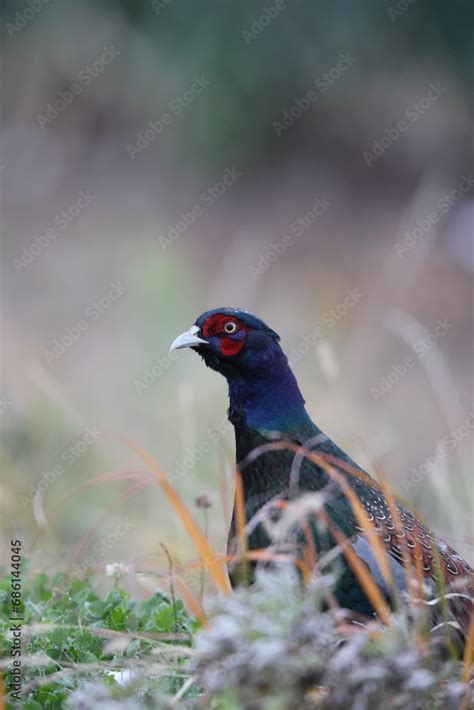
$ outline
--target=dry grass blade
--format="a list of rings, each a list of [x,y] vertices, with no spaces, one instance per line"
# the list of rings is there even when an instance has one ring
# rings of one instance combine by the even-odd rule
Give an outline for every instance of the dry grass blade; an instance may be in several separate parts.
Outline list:
[[[353,549],[350,541],[344,534],[323,511],[315,511],[315,515],[322,519],[322,521],[341,548],[343,553],[346,558],[349,565],[356,576],[363,590],[375,611],[383,623],[389,624],[390,620],[390,610],[380,590],[373,580],[370,574],[364,564],[359,558]]]
[[[320,465],[331,478],[336,481],[341,488],[348,499],[358,522],[373,550],[375,558],[386,582],[393,588],[394,585],[386,548],[369,519],[360,501],[357,496],[344,479],[342,475],[338,472],[320,456],[312,453],[308,452],[308,458],[318,465]]]
[[[176,694],[171,700],[170,703],[171,707],[177,707],[178,702],[182,699],[188,690],[195,684],[197,680],[197,676],[192,676],[185,681],[180,689]]]
[[[149,659],[144,660],[130,659],[126,661],[122,659],[120,665],[114,663],[100,662],[79,664],[62,662],[62,668],[55,672],[36,677],[23,687],[23,694],[26,696],[34,690],[43,686],[55,682],[61,682],[64,678],[77,676],[80,673],[83,677],[88,673],[93,673],[97,675],[98,671],[107,673],[121,671],[128,669],[134,674],[145,673],[149,676],[153,674],[159,674],[163,676],[171,676],[169,664],[159,662],[151,663]],[[173,672],[173,677],[178,677],[177,673]]]
[[[240,546],[243,553],[246,551],[247,545],[246,524],[245,503],[243,485],[241,473],[237,470],[236,473],[235,509],[236,524],[237,530],[237,534]]]
[[[189,608],[196,618],[198,618],[203,627],[207,627],[207,618],[199,600],[191,591],[182,578],[177,577],[175,581],[180,593],[184,600],[188,608]]]
[[[305,559],[298,558],[294,561],[301,574],[303,578],[304,584],[309,584],[311,580],[312,574],[311,568],[308,565]]]
[[[129,448],[135,452],[145,463],[149,468],[156,478],[159,484],[167,496],[171,504],[184,525],[203,559],[210,574],[217,587],[227,596],[230,592],[230,587],[227,575],[219,561],[218,557],[208,542],[205,536],[197,524],[192,517],[189,511],[179,496],[173,488],[159,465],[154,458],[139,446],[135,441],[128,437],[124,437],[123,440]]]
[[[166,651],[175,649],[180,650],[184,647],[180,646],[173,647],[168,643],[172,641],[191,641],[191,633],[177,633],[161,632],[147,633],[132,631],[119,631],[103,627],[88,625],[86,630],[97,637],[112,640],[127,640],[134,639],[158,643],[163,642],[167,642],[164,647]],[[81,624],[68,624],[48,622],[49,623],[36,623],[23,626],[22,630],[26,638],[49,633],[53,630],[57,629],[74,630],[80,630],[84,628]]]
[[[468,683],[472,676],[472,668],[474,660],[474,610],[471,614],[469,626],[465,644],[463,662],[463,682]]]
[[[238,549],[241,556],[241,571],[242,581],[248,580],[248,558],[246,557],[247,547],[246,517],[245,506],[245,501],[242,476],[239,470],[237,468],[235,478],[235,512],[236,530],[238,545]]]
[[[304,547],[303,552],[304,562],[307,568],[311,571],[315,570],[317,563],[317,554],[315,542],[313,534],[307,521],[304,521],[302,526],[305,539],[306,543]]]

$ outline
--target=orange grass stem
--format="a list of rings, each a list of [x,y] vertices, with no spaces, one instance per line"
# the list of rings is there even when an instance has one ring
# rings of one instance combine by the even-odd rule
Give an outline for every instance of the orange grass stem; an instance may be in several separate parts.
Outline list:
[[[216,586],[227,596],[231,591],[227,574],[213,549],[208,542],[205,536],[176,491],[174,489],[169,482],[164,472],[154,458],[138,445],[134,440],[129,437],[123,437],[124,443],[140,457],[149,468],[155,477],[189,534],[200,554]]]

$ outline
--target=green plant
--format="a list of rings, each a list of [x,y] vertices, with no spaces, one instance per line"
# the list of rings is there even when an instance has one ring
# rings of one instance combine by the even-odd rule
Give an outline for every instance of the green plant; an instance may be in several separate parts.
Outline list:
[[[62,574],[50,578],[43,574],[27,576],[23,592],[22,664],[23,668],[23,707],[27,710],[62,707],[78,688],[94,687],[94,692],[125,700],[132,693],[135,697],[174,696],[187,678],[187,663],[193,636],[200,623],[187,615],[181,600],[172,601],[160,590],[145,601],[136,601],[116,586],[103,597],[97,593],[90,579],[71,579]],[[0,655],[3,659],[2,670],[8,687],[8,669],[11,664],[10,604],[9,595],[10,578],[4,572],[0,586]]]

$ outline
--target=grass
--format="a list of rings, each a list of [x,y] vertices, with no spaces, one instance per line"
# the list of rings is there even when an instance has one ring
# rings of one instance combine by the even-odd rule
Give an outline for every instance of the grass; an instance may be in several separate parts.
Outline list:
[[[199,627],[199,621],[188,616],[180,599],[172,601],[163,593],[159,591],[145,601],[135,601],[116,585],[105,595],[98,594],[91,579],[76,579],[59,574],[50,579],[45,574],[26,575],[26,584],[23,591],[23,707],[29,710],[60,707],[84,681],[99,679],[120,697],[120,676],[133,668],[139,675],[145,667],[151,687],[163,694],[175,693],[180,686],[194,633]],[[0,644],[1,668],[8,682],[7,669],[11,664],[10,652],[11,638],[10,629],[9,578],[4,572],[0,588]]]
[[[310,540],[298,558],[278,548],[247,551],[247,531],[253,521],[246,521],[239,475],[236,486],[237,538],[240,544],[233,559],[215,553],[203,531],[170,483],[157,461],[129,438],[125,442],[141,458],[158,483],[193,542],[201,562],[184,568],[164,549],[169,562],[170,594],[157,591],[146,601],[137,601],[119,587],[126,571],[122,565],[107,566],[115,585],[108,593],[97,592],[105,578],[59,574],[52,578],[25,569],[23,595],[23,707],[29,710],[40,708],[137,707],[208,707],[216,710],[313,708],[352,707],[362,710],[389,706],[395,708],[470,708],[474,626],[471,622],[463,659],[448,652],[444,637],[429,634],[429,611],[424,603],[420,570],[407,565],[405,571],[410,581],[408,598],[391,611],[364,565],[354,553],[343,533],[325,513],[320,493],[289,503],[277,500],[283,530],[314,517],[337,541],[337,549],[318,560]],[[343,555],[378,613],[378,620],[353,620],[336,602],[332,591],[339,575],[339,556]],[[334,465],[343,465],[304,451],[343,488],[388,583],[392,584],[386,549],[374,533],[361,505]],[[0,588],[0,668],[7,690],[11,648],[9,578],[4,572]],[[225,569],[226,563],[236,564],[244,575],[252,562],[272,562],[272,570],[258,569],[255,583],[231,593]],[[190,571],[209,575],[212,591],[205,603],[190,583]],[[395,510],[394,500],[384,487],[390,506]],[[302,575],[295,573],[295,561]]]
[[[296,575],[287,567],[274,572],[260,572],[254,588],[240,588],[233,597],[220,600],[212,624],[196,638],[196,664],[200,681],[212,696],[220,698],[221,708],[317,708],[323,710],[331,708],[427,708],[468,707],[468,686],[462,683],[463,663],[443,656],[442,644],[423,642],[424,614],[421,609],[409,619],[403,612],[394,613],[389,627],[374,621],[359,630],[350,625],[343,610],[326,609],[325,600],[335,581],[334,574],[318,575],[303,591]]]
[[[424,640],[425,611],[420,607],[410,616],[400,611],[392,615],[389,627],[375,621],[357,629],[349,624],[345,611],[326,608],[325,600],[334,583],[338,571],[314,576],[307,586],[288,564],[277,569],[258,572],[254,586],[240,588],[231,596],[215,595],[211,623],[205,629],[185,612],[183,603],[157,591],[149,600],[138,602],[120,589],[118,574],[114,588],[104,595],[97,594],[93,580],[67,578],[62,574],[50,579],[43,574],[28,575],[24,595],[23,705],[26,710],[97,707],[105,703],[107,708],[143,708],[202,707],[218,710],[313,708],[353,707],[362,708],[468,708],[470,696],[463,662],[447,657],[441,644]],[[5,674],[10,643],[9,634],[8,579],[5,575],[0,587],[0,650],[2,670]]]
[[[159,590],[146,601],[135,601],[116,585],[106,595],[98,594],[91,579],[76,579],[60,574],[50,578],[43,574],[26,575],[27,581],[23,591],[23,707],[29,710],[40,708],[59,708],[85,683],[93,681],[109,689],[111,697],[126,699],[131,690],[124,691],[120,683],[132,670],[136,677],[133,693],[144,696],[148,693],[172,697],[179,689],[186,675],[185,667],[190,651],[193,635],[200,625],[196,619],[188,616],[180,599],[173,601]],[[9,591],[10,579],[3,570],[0,588],[0,655],[3,659],[1,666],[7,680],[7,668],[11,665],[10,650],[11,645]],[[141,682],[141,674],[146,670],[146,685]]]

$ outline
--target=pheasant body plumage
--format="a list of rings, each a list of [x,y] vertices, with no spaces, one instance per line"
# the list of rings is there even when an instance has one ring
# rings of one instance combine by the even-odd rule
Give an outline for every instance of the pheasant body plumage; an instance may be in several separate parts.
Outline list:
[[[293,373],[279,344],[279,336],[257,317],[239,309],[221,308],[202,314],[191,329],[175,340],[171,348],[191,347],[201,355],[207,365],[225,376],[229,386],[229,419],[234,426],[237,462],[242,479],[246,519],[249,523],[248,548],[255,551],[269,547],[273,542],[265,520],[278,519],[279,513],[271,506],[278,502],[295,500],[307,493],[320,493],[323,497],[324,512],[340,532],[350,540],[353,551],[364,564],[384,596],[390,603],[393,590],[388,584],[378,565],[372,546],[368,542],[344,486],[348,486],[360,502],[371,525],[386,546],[392,578],[399,592],[405,592],[407,583],[405,567],[407,554],[413,567],[420,571],[434,592],[441,585],[454,589],[452,608],[458,624],[465,633],[470,617],[474,587],[474,572],[452,547],[434,533],[399,502],[388,500],[382,488],[359,466],[312,422]],[[365,616],[372,616],[374,610],[350,566],[346,564],[338,579],[335,595],[339,605]],[[330,531],[323,532],[313,517],[309,527],[318,559],[337,544]],[[285,543],[293,545],[296,556],[305,543],[301,526]],[[236,532],[235,516],[229,532],[229,547],[231,551]],[[329,475],[327,465],[331,465],[343,479],[339,482]],[[463,587],[457,593],[456,586],[460,581]],[[313,459],[320,456],[320,465]]]

